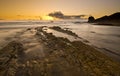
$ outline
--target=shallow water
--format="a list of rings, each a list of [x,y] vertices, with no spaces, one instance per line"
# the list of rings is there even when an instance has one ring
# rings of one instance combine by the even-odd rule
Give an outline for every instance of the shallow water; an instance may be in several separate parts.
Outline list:
[[[65,28],[70,28],[70,29],[81,37],[89,41],[91,44],[92,45],[96,46],[100,48],[105,48],[113,51],[120,54],[120,32],[119,34],[120,30],[120,27],[114,26],[106,26],[94,25],[86,23],[82,23],[84,24],[76,24],[68,26],[62,26]]]
[[[27,22],[23,23],[25,22],[19,23],[21,22],[17,23],[10,23],[10,26],[9,23],[5,23],[5,22],[1,24],[0,22],[0,44],[1,44],[0,47],[3,45],[1,43],[4,43],[10,40],[10,38],[11,38],[17,34],[17,31],[19,34],[19,31],[23,30],[25,28],[37,27],[42,26],[59,26],[63,28],[71,28],[69,29],[79,35],[79,37],[80,37],[84,39],[89,41],[89,45],[95,46],[96,47],[105,49],[110,50],[115,53],[119,55],[120,55],[120,32],[119,34],[120,30],[120,27],[116,26],[108,26],[98,25],[94,25],[86,23],[79,23],[75,24],[74,22],[76,21],[55,21],[52,23],[49,21],[43,22],[38,22],[40,21],[36,22]],[[66,37],[71,40],[78,40],[73,37],[59,32],[54,31],[54,35],[59,36]]]
[[[61,37],[69,39],[71,41],[77,41],[82,39],[66,34],[66,33],[59,32],[55,30],[47,28],[46,32],[49,33],[51,33],[57,37]]]
[[[67,26],[60,26],[63,28],[69,28],[69,29],[77,34],[78,34],[78,36],[90,42],[88,43],[86,43],[96,48],[101,52],[102,52],[116,60],[120,62],[120,27],[118,26],[108,26],[104,25],[106,26],[100,25],[94,25],[86,23],[82,23],[84,24],[71,24]]]
[[[21,34],[19,33],[25,29],[21,29],[17,28],[18,29],[0,29],[0,49],[6,45],[12,40],[13,40],[13,39],[17,34]]]

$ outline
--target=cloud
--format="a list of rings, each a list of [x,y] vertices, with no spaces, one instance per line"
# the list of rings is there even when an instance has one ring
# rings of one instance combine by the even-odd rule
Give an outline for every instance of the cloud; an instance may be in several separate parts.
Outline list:
[[[19,17],[24,17],[24,15],[16,15]]]
[[[85,15],[64,15],[61,11],[57,11],[55,12],[47,14],[49,15],[49,16],[61,19],[82,19],[80,18],[87,16]]]
[[[49,16],[58,18],[63,19],[65,17],[63,13],[59,11],[58,12],[50,13],[49,12]]]
[[[1,20],[6,20],[4,19],[0,19]]]

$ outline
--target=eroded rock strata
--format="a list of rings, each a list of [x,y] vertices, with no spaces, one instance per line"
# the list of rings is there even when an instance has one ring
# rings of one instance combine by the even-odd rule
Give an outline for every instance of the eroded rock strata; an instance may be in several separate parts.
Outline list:
[[[42,52],[43,50],[44,55],[42,56],[38,56],[41,55],[41,54],[32,55],[33,52],[36,52],[36,51],[36,50],[32,51],[32,54],[26,53],[26,48],[25,43],[19,42],[19,40],[13,41],[6,46],[2,49],[0,51],[0,75],[3,76],[119,76],[120,74],[120,64],[110,59],[110,58],[103,54],[98,51],[92,47],[85,44],[80,41],[74,41],[72,42],[70,41],[66,38],[59,37],[55,37],[52,33],[48,33],[43,30],[44,27],[40,27],[38,28],[34,28],[35,32],[34,36],[41,45],[43,47]],[[39,50],[38,49],[37,52],[39,51],[41,51],[41,49]],[[27,56],[30,55],[31,57]],[[29,31],[32,29],[28,30]],[[31,48],[33,47],[28,47]],[[39,55],[37,56],[35,55]]]

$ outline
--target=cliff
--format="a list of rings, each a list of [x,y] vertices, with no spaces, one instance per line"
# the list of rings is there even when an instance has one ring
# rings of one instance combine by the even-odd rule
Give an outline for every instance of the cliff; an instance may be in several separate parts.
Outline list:
[[[120,12],[116,12],[118,13],[115,13],[111,15],[107,16],[107,15],[99,18],[91,21],[90,18],[89,16],[88,22],[96,23],[101,24],[105,24],[116,25],[120,25]],[[93,18],[94,18],[94,17],[93,16]]]

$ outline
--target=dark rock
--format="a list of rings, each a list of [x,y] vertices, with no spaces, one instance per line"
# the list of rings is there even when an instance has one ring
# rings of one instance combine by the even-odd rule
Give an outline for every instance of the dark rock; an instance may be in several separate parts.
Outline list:
[[[90,23],[93,23],[95,20],[96,19],[92,16],[91,15],[88,19],[89,24]]]
[[[107,15],[99,18],[94,21],[95,22],[100,23],[103,22],[101,23],[105,22],[108,23],[108,22],[112,23],[110,22],[120,22],[120,12],[116,12],[118,13],[115,13],[111,15],[107,16]]]
[[[106,21],[113,21],[114,19],[114,21],[118,20],[116,21],[120,20],[120,12],[116,12],[118,13],[115,13],[109,16],[104,16],[95,20],[95,22]]]

